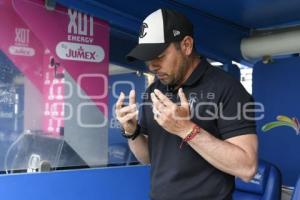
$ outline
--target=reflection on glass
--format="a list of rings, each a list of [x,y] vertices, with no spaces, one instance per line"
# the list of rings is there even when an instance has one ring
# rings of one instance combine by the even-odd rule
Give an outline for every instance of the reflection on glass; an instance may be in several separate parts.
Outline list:
[[[0,6],[0,18],[6,20],[1,20],[0,39],[0,172],[4,173],[27,172],[35,172],[62,169],[138,164],[128,147],[127,140],[121,136],[119,123],[114,116],[114,105],[121,90],[128,95],[130,89],[136,89],[137,101],[141,103],[141,98],[146,86],[144,76],[138,75],[133,71],[114,65],[109,65],[109,27],[108,23],[71,9],[65,8],[52,11],[50,16],[44,8],[44,3],[37,1],[32,2],[25,6],[21,6],[26,1],[14,1],[14,7],[11,1],[4,1]],[[45,13],[37,18],[36,13]]]

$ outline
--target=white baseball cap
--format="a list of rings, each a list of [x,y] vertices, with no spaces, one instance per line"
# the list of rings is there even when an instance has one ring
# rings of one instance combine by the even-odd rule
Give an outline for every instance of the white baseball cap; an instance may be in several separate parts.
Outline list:
[[[188,35],[193,37],[193,26],[191,22],[183,15],[173,10],[167,9],[159,9],[146,17],[143,22],[140,29],[138,45],[133,49],[131,51],[126,57],[128,61],[140,60],[144,61],[151,60],[159,56],[168,46],[172,42],[181,41],[184,37]]]

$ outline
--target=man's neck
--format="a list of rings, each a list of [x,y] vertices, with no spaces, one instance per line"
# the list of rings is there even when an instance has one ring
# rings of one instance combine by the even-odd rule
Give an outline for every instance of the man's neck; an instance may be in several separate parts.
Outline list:
[[[183,83],[190,77],[192,73],[201,61],[200,57],[198,56],[194,56],[191,60],[190,65],[189,63],[188,68],[183,79],[180,83],[181,84],[176,85],[176,89],[180,88]]]

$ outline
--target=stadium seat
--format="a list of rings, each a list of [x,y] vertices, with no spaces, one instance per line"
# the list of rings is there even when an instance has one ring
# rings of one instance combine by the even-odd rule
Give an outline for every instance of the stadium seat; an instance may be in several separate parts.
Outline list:
[[[291,200],[299,200],[300,198],[300,176],[299,176],[295,187],[293,193]]]
[[[281,175],[278,169],[273,165],[265,161],[261,160],[259,162],[257,171],[255,177],[249,182],[245,182],[238,178],[236,178],[235,183],[235,189],[233,197],[234,200],[280,200],[281,196]]]

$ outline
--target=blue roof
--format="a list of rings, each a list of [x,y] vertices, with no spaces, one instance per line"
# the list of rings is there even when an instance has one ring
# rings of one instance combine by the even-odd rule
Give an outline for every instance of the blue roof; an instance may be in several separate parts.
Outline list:
[[[144,17],[158,8],[165,7],[175,9],[187,15],[190,20],[193,21],[195,28],[195,34],[197,49],[204,55],[222,62],[230,62],[233,60],[240,62],[244,62],[240,52],[240,42],[242,38],[249,36],[251,30],[282,26],[294,24],[300,24],[300,0],[232,0],[228,1],[206,0],[154,0],[148,1],[128,0],[124,1],[116,0],[57,0],[58,3],[81,11],[95,16],[108,22],[111,27],[111,55],[114,62],[126,63],[124,57],[127,52],[136,44],[139,27]]]

